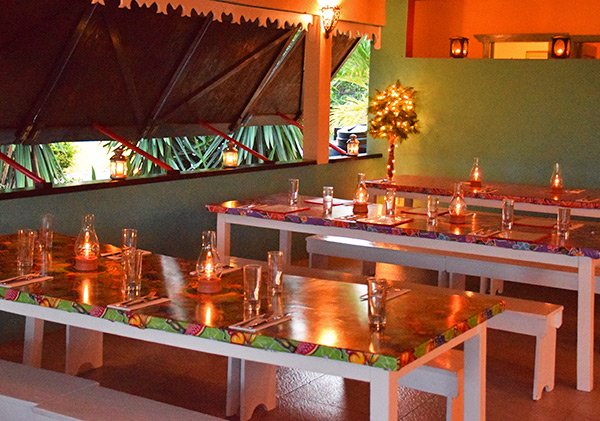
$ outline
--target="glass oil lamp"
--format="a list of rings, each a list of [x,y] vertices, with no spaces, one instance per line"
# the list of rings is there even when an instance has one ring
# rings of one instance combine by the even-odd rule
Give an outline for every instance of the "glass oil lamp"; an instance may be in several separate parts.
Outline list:
[[[366,187],[365,174],[363,173],[358,173],[358,181],[356,190],[354,195],[353,206],[353,214],[364,214],[368,213],[368,203],[369,195]]]
[[[555,163],[554,170],[551,177],[550,182],[551,189],[553,193],[561,193],[563,189],[563,180],[559,163]]]
[[[99,242],[94,225],[94,214],[88,214],[83,217],[83,223],[79,234],[76,240],[74,249],[75,255],[75,269],[79,271],[95,271],[98,267],[98,261],[100,253],[100,247]]]
[[[213,293],[221,291],[221,282],[222,264],[217,252],[216,245],[216,236],[214,231],[203,231],[201,236],[202,242],[200,253],[196,266],[196,273],[198,277],[198,292],[203,293]]]
[[[346,144],[346,150],[348,155],[353,156],[359,156],[360,142],[355,134],[352,134]]]
[[[455,183],[454,188],[454,193],[449,206],[450,223],[464,223],[467,210],[467,206],[463,196],[462,183]]]
[[[479,162],[479,158],[475,156],[473,163],[470,174],[469,178],[469,182],[471,187],[481,187],[482,183],[482,173]]]
[[[117,148],[114,153],[110,160],[110,178],[114,180],[125,179],[127,176],[127,160],[123,153],[123,148]]]
[[[238,166],[238,150],[235,145],[235,143],[230,141],[227,146],[223,151],[222,155],[223,163],[223,168],[234,168]]]

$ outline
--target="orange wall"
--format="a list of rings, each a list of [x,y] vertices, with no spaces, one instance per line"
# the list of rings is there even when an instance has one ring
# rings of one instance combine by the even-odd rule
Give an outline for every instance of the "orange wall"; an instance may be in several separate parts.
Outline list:
[[[413,57],[448,57],[449,37],[458,35],[470,37],[470,47],[469,58],[480,58],[482,54],[481,44],[473,38],[473,34],[550,33],[566,32],[572,34],[600,34],[600,0],[577,0],[573,1],[557,0],[415,0],[415,10],[413,44]]]

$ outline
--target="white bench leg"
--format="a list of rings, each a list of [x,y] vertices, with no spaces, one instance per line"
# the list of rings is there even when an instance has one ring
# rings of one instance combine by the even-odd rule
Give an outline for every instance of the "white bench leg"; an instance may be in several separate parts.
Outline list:
[[[547,391],[553,390],[555,381],[555,361],[556,339],[556,328],[552,326],[548,326],[545,335],[536,336],[535,362],[533,392],[533,400],[538,400],[541,398],[543,389]]]
[[[393,421],[397,420],[398,412],[398,377],[391,372],[377,369],[372,372],[370,383],[370,421],[377,421],[386,420]]]
[[[240,420],[245,421],[251,418],[255,408],[263,404],[268,412],[276,407],[276,366],[246,360],[242,360],[241,365],[240,388]]]
[[[226,416],[229,417],[238,413],[240,406],[240,380],[241,360],[237,358],[229,357],[228,360],[227,385],[226,398]]]
[[[452,273],[450,275],[449,287],[453,289],[457,289],[464,290],[466,285],[466,275],[462,274]]]
[[[477,420],[485,420],[486,398],[486,347],[487,335],[485,322],[472,329],[478,329],[478,334],[468,340],[464,344],[464,421]]]
[[[503,292],[504,284],[504,280],[498,279],[491,279],[490,282],[490,292],[488,292],[492,295],[500,294]]]
[[[44,322],[43,320],[31,317],[25,317],[24,349],[23,356],[23,364],[33,367],[41,368],[43,341]]]
[[[437,286],[447,288],[449,285],[449,273],[443,270],[438,270],[438,275]]]
[[[79,372],[101,367],[103,363],[103,333],[67,325],[66,338],[66,364],[65,373],[76,376]]]
[[[488,294],[490,285],[490,278],[482,276],[480,278],[480,284],[479,293],[484,294]]]
[[[287,231],[281,230],[279,233],[279,251],[283,251],[283,255],[284,265],[290,265],[292,260],[292,231]]]
[[[456,397],[452,398],[448,396],[446,403],[446,421],[459,421],[463,419],[464,415],[464,370],[459,370],[456,374],[457,378],[457,382],[458,392]]]

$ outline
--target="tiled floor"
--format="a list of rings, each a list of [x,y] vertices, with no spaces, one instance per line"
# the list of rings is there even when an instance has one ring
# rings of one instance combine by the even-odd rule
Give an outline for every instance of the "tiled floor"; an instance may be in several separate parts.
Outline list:
[[[600,382],[596,380],[596,390],[590,393],[575,390],[575,361],[576,293],[512,284],[507,284],[505,294],[565,304],[564,324],[558,333],[556,388],[537,402],[531,399],[532,390],[534,338],[502,332],[490,331],[488,335],[488,371],[487,414],[489,420],[598,420],[600,412]],[[88,372],[84,376],[98,381],[105,386],[224,418],[226,366],[224,358],[105,335],[105,363],[102,368]],[[280,369],[278,383],[278,407],[270,413],[258,408],[252,420],[368,420],[368,386],[364,383],[318,374],[286,369]],[[443,398],[406,389],[399,389],[399,419],[404,420],[445,420],[445,403]],[[60,371],[64,369],[64,329],[57,327],[46,333],[43,367]],[[0,358],[17,361],[21,358],[22,344],[19,340],[0,344]],[[435,274],[418,271],[411,271],[405,274],[407,279],[430,283],[435,279]],[[596,352],[595,364],[600,366],[600,358]],[[600,345],[600,336],[596,334],[596,343]],[[347,267],[346,262],[340,261],[339,266]]]

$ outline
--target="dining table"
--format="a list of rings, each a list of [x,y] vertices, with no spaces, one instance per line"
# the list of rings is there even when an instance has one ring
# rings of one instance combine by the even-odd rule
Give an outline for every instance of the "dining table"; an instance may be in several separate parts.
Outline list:
[[[287,194],[275,194],[267,196],[226,201],[207,205],[208,210],[217,216],[217,241],[219,253],[223,256],[230,256],[230,242],[231,226],[238,225],[275,230],[279,231],[279,247],[287,256],[291,256],[292,233],[342,237],[402,246],[408,250],[417,250],[422,253],[473,256],[477,257],[476,265],[483,261],[492,268],[502,260],[518,266],[545,265],[570,271],[574,278],[567,283],[553,284],[553,280],[548,280],[548,286],[577,290],[577,348],[575,353],[578,391],[592,391],[594,384],[594,314],[595,268],[600,256],[600,223],[592,221],[573,222],[568,236],[559,235],[554,227],[553,218],[516,214],[513,230],[501,230],[500,214],[480,211],[468,213],[462,223],[451,223],[448,214],[439,216],[434,224],[428,223],[425,209],[402,209],[398,216],[391,219],[385,216],[383,205],[369,203],[367,214],[354,214],[353,203],[338,199],[331,215],[324,215],[321,198],[303,195],[296,206],[291,206]]]
[[[398,379],[448,350],[458,346],[464,346],[465,419],[485,419],[485,377],[486,321],[503,311],[504,304],[500,297],[484,296],[467,291],[444,290],[424,285],[402,283],[410,291],[387,302],[387,324],[383,330],[375,331],[369,327],[366,302],[361,300],[366,291],[365,283],[349,282],[342,276],[327,279],[284,271],[282,294],[262,294],[260,304],[265,315],[284,314],[286,320],[255,330],[240,330],[235,326],[255,319],[243,299],[243,280],[240,262],[221,278],[220,290],[210,294],[198,292],[199,277],[194,274],[195,262],[179,258],[152,253],[144,256],[140,296],[158,300],[155,305],[126,307],[122,302],[131,298],[124,283],[123,267],[117,257],[118,247],[104,244],[101,248],[107,257],[101,257],[97,270],[85,272],[75,270],[73,252],[74,238],[56,233],[52,252],[38,257],[33,268],[35,275],[24,284],[11,283],[5,280],[21,275],[16,266],[16,234],[0,235],[0,310],[36,320],[59,323],[67,326],[66,367],[99,367],[103,364],[101,335],[105,333],[223,356],[229,359],[226,416],[239,412],[242,420],[250,418],[255,407],[261,403],[271,410],[276,403],[273,370],[276,366],[297,368],[370,382],[370,420],[397,419]]]
[[[569,187],[557,192],[552,190],[549,182],[547,186],[500,182],[489,182],[483,181],[481,185],[473,186],[465,179],[461,179],[437,176],[400,174],[394,176],[393,180],[383,179],[374,179],[365,181],[369,191],[374,197],[385,194],[388,189],[393,189],[397,195],[406,199],[408,205],[412,205],[411,201],[415,199],[426,200],[428,195],[438,196],[442,201],[449,202],[453,194],[454,183],[462,182],[464,198],[468,205],[491,208],[501,208],[503,198],[515,200],[515,210],[556,214],[558,206],[570,208],[573,216],[600,218],[600,189],[589,189]]]

